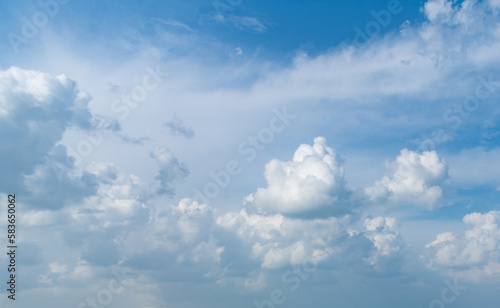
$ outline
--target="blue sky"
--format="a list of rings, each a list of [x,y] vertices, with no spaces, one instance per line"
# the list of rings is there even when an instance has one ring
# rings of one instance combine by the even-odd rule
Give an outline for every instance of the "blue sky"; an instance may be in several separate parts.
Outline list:
[[[18,197],[19,268],[17,301],[13,302],[2,292],[1,307],[246,307],[496,307],[500,276],[499,143],[500,2],[496,0],[360,1],[255,1],[241,0],[199,1],[82,1],[45,0],[0,3],[0,142],[0,193],[3,204],[11,192]],[[5,269],[9,259],[2,253],[0,264]],[[0,213],[5,218],[8,209],[2,206]]]

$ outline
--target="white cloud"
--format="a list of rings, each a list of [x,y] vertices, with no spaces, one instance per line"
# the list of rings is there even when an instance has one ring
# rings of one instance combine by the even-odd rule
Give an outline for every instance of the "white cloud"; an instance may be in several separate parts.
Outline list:
[[[270,216],[266,216],[255,214],[250,214],[243,210],[239,213],[228,213],[218,218],[216,223],[224,230],[235,236],[245,244],[242,249],[248,250],[250,259],[258,261],[264,269],[280,268],[292,265],[297,265],[311,259],[315,256],[322,256],[315,261],[322,261],[335,251],[329,246],[334,242],[346,236],[342,221],[333,217],[326,219],[304,220],[284,217],[278,214]],[[229,253],[238,247],[226,247]],[[221,238],[222,244],[225,238]]]
[[[266,32],[268,28],[258,17],[246,16],[228,15],[230,16],[215,15],[214,19],[220,22],[228,23],[239,30],[246,31],[261,33]]]
[[[448,168],[444,160],[440,158],[435,151],[419,154],[409,150],[403,149],[400,154],[390,166],[392,173],[375,182],[373,186],[364,189],[366,196],[371,200],[375,202],[385,202],[388,200],[394,204],[409,203],[425,207],[432,209],[437,206],[442,195],[442,191],[441,187],[448,176],[447,172]]]
[[[248,213],[243,209],[240,213],[228,213],[218,218],[216,223],[224,230],[241,241],[245,245],[238,247],[226,247],[227,253],[231,256],[240,255],[234,249],[240,249],[249,255],[251,259],[257,261],[263,269],[274,269],[300,265],[308,262],[312,262],[321,266],[333,267],[352,266],[369,276],[373,271],[386,274],[398,272],[405,245],[401,239],[395,218],[381,217],[365,220],[363,225],[355,218],[348,216],[340,218],[305,219],[290,218],[278,214],[269,216]],[[222,245],[229,240],[227,235],[218,237]]]
[[[157,21],[161,23],[169,26],[178,27],[182,28],[188,31],[192,32],[194,31],[192,28],[185,24],[176,20],[170,19],[167,20],[159,18],[152,18],[152,20]]]
[[[264,213],[280,213],[284,215],[312,216],[323,215],[338,215],[346,213],[349,207],[349,193],[345,185],[344,170],[334,150],[326,145],[326,139],[322,137],[316,137],[312,146],[303,143],[296,151],[291,161],[282,161],[275,159],[266,164],[264,175],[268,184],[268,188],[258,188],[256,192],[244,198],[249,208]]]
[[[148,186],[139,178],[133,175],[128,175],[119,171],[112,163],[94,163],[87,166],[87,171],[98,178],[100,183],[96,194],[86,198],[84,202],[66,209],[64,211],[73,221],[75,229],[80,229],[85,232],[90,231],[98,232],[103,229],[113,229],[117,227],[125,228],[127,226],[131,226],[143,221],[147,210],[143,204],[150,195]]]
[[[365,219],[365,227],[367,232],[367,236],[374,244],[377,249],[381,255],[389,255],[392,253],[399,251],[399,247],[390,244],[397,238],[398,233],[394,231],[396,230],[396,219],[392,217],[377,217],[372,219]]]
[[[367,238],[372,241],[375,248],[366,259],[369,264],[380,274],[391,275],[400,271],[400,265],[404,259],[403,257],[404,249],[406,245],[400,235],[397,220],[392,217],[377,217],[365,219],[364,224],[365,229],[363,235]]]
[[[69,126],[90,127],[87,105],[90,98],[77,90],[73,83],[62,77],[53,77],[37,72],[17,72],[11,68],[9,73],[2,72],[0,109],[2,140],[7,140],[5,132],[15,133],[22,142],[7,143],[0,151],[7,175],[1,182],[13,179],[41,195],[52,183],[67,182],[54,193],[59,196],[75,196],[71,208],[63,208],[61,212],[68,215],[68,224],[53,226],[60,217],[45,210],[27,212],[26,221],[30,227],[46,226],[63,231],[71,248],[81,253],[83,261],[67,268],[76,281],[91,278],[103,264],[122,262],[153,280],[195,281],[241,275],[247,288],[260,289],[268,282],[264,270],[299,264],[310,257],[331,267],[364,264],[383,272],[391,272],[390,264],[399,265],[403,246],[394,218],[376,217],[362,221],[337,215],[334,210],[348,210],[348,203],[342,204],[349,192],[344,183],[343,167],[335,152],[321,139],[315,139],[314,145],[301,145],[291,161],[272,160],[266,168],[267,187],[257,190],[248,201],[248,212],[229,213],[216,219],[213,208],[187,200],[171,205],[153,194],[139,177],[121,172],[107,164],[90,164],[82,174],[74,174],[73,165],[67,162],[65,151],[58,152],[54,145]],[[175,74],[165,88],[182,90],[169,96],[168,108],[182,108],[174,104],[182,96],[182,103],[192,109],[192,101],[206,100],[204,110],[213,109],[213,102],[233,101],[259,108],[246,102],[258,102],[267,108],[277,102],[313,101],[326,98],[344,108],[342,101],[366,103],[377,104],[380,97],[401,96],[405,98],[459,96],[467,90],[468,77],[461,76],[464,67],[492,68],[498,63],[498,30],[497,21],[489,25],[474,18],[470,0],[460,7],[450,8],[450,2],[429,1],[425,13],[432,22],[422,27],[408,27],[401,36],[391,36],[355,51],[349,64],[341,49],[311,58],[299,56],[291,67],[275,70],[252,62],[248,72],[229,69],[226,79],[211,78],[205,83],[200,82],[208,74],[200,74],[201,69],[188,60],[171,66],[186,74]],[[393,173],[366,190],[380,202],[413,203],[432,208],[438,205],[446,170],[444,162],[432,151],[421,155],[408,151],[399,156],[394,165]],[[467,223],[473,226],[465,237],[469,244],[450,233],[440,234],[427,248],[437,250],[433,265],[479,266],[485,274],[499,273],[500,266],[494,249],[498,250],[496,225],[471,215]],[[160,165],[160,191],[173,193],[173,183],[187,176],[187,168],[168,150],[159,147],[150,154]],[[240,74],[259,80],[249,93],[232,89],[228,92],[217,86]],[[259,19],[228,20],[242,28],[262,33],[267,28]],[[152,101],[149,107],[159,115],[166,96],[162,91],[157,105]],[[219,119],[210,118],[210,125],[230,116],[234,110],[220,109]],[[14,157],[10,152],[30,144],[34,146]],[[64,166],[59,180],[52,168],[55,164]],[[338,216],[311,220],[319,212]],[[207,140],[206,144],[218,149],[222,141]],[[130,127],[147,131],[147,123]],[[90,78],[95,79],[97,70],[88,69]],[[207,121],[198,123],[193,115],[190,121],[202,127]],[[443,23],[458,25],[445,30]],[[129,76],[124,67],[118,75]],[[458,83],[449,82],[457,74]],[[227,131],[224,125],[220,124],[219,131]],[[252,211],[252,206],[267,213]],[[173,21],[172,26],[186,27]],[[124,150],[119,155],[129,159]],[[106,104],[99,103],[99,108],[107,108]],[[57,210],[67,203],[58,203]]]
[[[453,13],[452,2],[447,0],[429,0],[424,5],[424,12],[428,20],[434,23],[438,21],[444,22],[449,21]]]
[[[0,160],[3,166],[0,181],[1,190],[8,191],[22,191],[24,176],[32,174],[38,164],[42,164],[58,141],[60,141],[66,129],[70,127],[89,128],[91,124],[91,115],[87,107],[90,97],[87,93],[78,90],[75,83],[65,75],[53,76],[40,72],[12,67],[7,70],[0,72],[0,138],[4,144],[0,150]],[[59,153],[64,162],[67,158],[66,153]]]
[[[463,237],[457,238],[449,232],[440,234],[437,236],[436,240],[426,246],[431,254],[429,261],[429,266],[437,270],[448,270],[453,269],[454,275],[464,275],[471,278],[477,278],[487,275],[500,274],[500,211],[491,211],[487,213],[472,213],[464,216],[463,221],[469,228]]]
[[[441,233],[437,235],[436,239],[432,242],[426,245],[426,248],[434,247],[435,246],[442,243],[454,241],[456,239],[453,233],[451,232],[444,232],[446,233]]]
[[[61,265],[56,262],[52,262],[54,263],[49,264],[50,272],[53,273],[62,274],[66,272],[67,270],[67,266],[65,265]]]

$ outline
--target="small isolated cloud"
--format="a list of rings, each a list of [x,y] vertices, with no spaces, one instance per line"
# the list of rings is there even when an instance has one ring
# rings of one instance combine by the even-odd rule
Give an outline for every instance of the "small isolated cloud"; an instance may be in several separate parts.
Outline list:
[[[462,238],[457,238],[450,232],[443,233],[439,234],[435,240],[426,246],[429,250],[431,254],[429,265],[431,268],[443,270],[454,269],[454,274],[461,274],[471,278],[479,278],[483,276],[495,275],[496,276],[500,275],[500,211],[493,211],[486,213],[472,213],[464,216],[463,220],[464,224],[470,227]]]
[[[241,47],[238,47],[234,49],[229,53],[231,54],[229,54],[231,58],[237,57],[243,55],[243,51]]]
[[[279,213],[284,215],[293,216],[339,215],[348,212],[350,193],[345,186],[344,169],[334,150],[326,145],[326,139],[322,137],[316,137],[313,145],[302,144],[296,151],[291,161],[281,161],[275,158],[266,164],[264,175],[268,184],[267,188],[258,188],[256,192],[246,197],[245,201],[248,208],[263,213]]]
[[[176,20],[170,19],[167,20],[159,18],[153,18],[150,20],[156,21],[165,25],[175,27],[181,28],[188,31],[192,32],[194,31],[192,28],[185,24]]]
[[[453,241],[456,239],[453,233],[451,232],[446,232],[444,233],[438,234],[435,240],[432,242],[426,245],[426,249],[427,248],[433,247],[439,244]]]
[[[53,273],[63,274],[64,273],[67,271],[67,266],[65,265],[61,265],[56,262],[52,262],[54,263],[49,264],[50,272]]]
[[[174,114],[171,119],[171,120],[167,122],[162,126],[166,127],[171,135],[181,135],[187,138],[187,139],[191,139],[194,135],[194,130],[191,128],[185,126],[182,120],[175,114]]]
[[[264,24],[263,22],[256,17],[244,16],[239,16],[233,15],[227,16],[217,15],[213,18],[219,22],[226,23],[240,30],[253,32],[262,33],[266,32],[268,28]]]
[[[403,148],[400,154],[390,166],[392,170],[392,174],[388,176],[384,176],[381,180],[376,181],[374,185],[364,189],[365,195],[371,200],[375,202],[384,202],[389,201],[396,204],[408,203],[426,207],[431,210],[436,207],[442,195],[442,186],[444,182],[448,177],[448,168],[443,159],[439,158],[435,151],[429,152],[425,152],[421,155]]]
[[[158,162],[160,166],[159,173],[155,178],[160,181],[159,186],[157,193],[172,196],[176,193],[174,187],[177,181],[181,181],[188,176],[189,172],[188,168],[186,164],[178,161],[178,160],[170,150],[163,146],[155,146],[154,150],[150,153],[150,157]]]

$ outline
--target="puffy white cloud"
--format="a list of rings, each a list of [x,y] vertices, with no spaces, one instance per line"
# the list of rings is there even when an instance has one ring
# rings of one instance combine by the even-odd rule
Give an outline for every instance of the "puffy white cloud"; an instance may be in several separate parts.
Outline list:
[[[366,236],[374,243],[374,245],[380,253],[382,255],[386,256],[391,254],[400,250],[400,247],[392,245],[392,244],[396,239],[398,235],[396,228],[396,219],[392,217],[378,217],[371,219],[365,219]]]
[[[337,239],[341,238],[347,234],[338,218],[332,217],[325,219],[304,220],[285,217],[279,214],[268,216],[248,213],[243,209],[240,213],[228,213],[217,219],[217,224],[244,242],[250,254],[250,258],[259,262],[263,268],[280,268],[286,266],[300,264],[314,257],[321,261],[334,251],[329,245]],[[235,247],[227,247],[228,251]]]
[[[442,233],[437,236],[436,240],[426,246],[431,254],[429,262],[429,266],[437,270],[448,270],[452,269],[455,274],[461,273],[470,277],[477,278],[485,275],[500,274],[500,211],[492,211],[487,213],[472,213],[464,216],[463,221],[469,228],[463,237],[457,238],[450,232]]]
[[[222,257],[222,264],[231,268],[229,258],[234,259],[234,256],[247,254],[251,260],[255,260],[263,270],[296,266],[310,262],[326,268],[341,268],[347,266],[357,268],[358,272],[370,275],[374,273],[392,275],[399,272],[405,245],[398,231],[398,224],[394,218],[386,217],[367,218],[363,224],[355,218],[348,215],[341,218],[333,217],[318,219],[304,219],[292,218],[277,214],[268,216],[248,213],[244,209],[238,213],[231,212],[217,218],[217,224],[230,235],[222,235],[218,237],[221,244],[232,242],[227,237],[234,237],[243,244],[239,246],[227,246]],[[254,268],[250,266],[247,270],[249,275]],[[239,249],[245,252],[239,254],[235,249]]]
[[[435,151],[419,154],[409,150],[403,149],[400,154],[390,166],[392,170],[392,174],[381,179],[375,182],[373,186],[364,189],[365,195],[371,200],[375,202],[384,202],[388,200],[394,204],[408,203],[427,207],[428,209],[432,209],[437,206],[442,194],[442,189],[441,187],[448,176],[448,168],[444,160],[438,157]]]
[[[345,214],[349,209],[349,192],[345,186],[344,169],[334,150],[326,145],[326,139],[322,137],[316,137],[313,145],[302,144],[296,151],[291,161],[281,161],[275,158],[266,165],[264,175],[268,184],[268,188],[258,188],[256,192],[245,198],[246,204],[249,208],[260,213],[278,213],[290,216],[303,216],[336,215]]]
[[[213,223],[214,210],[205,204],[200,204],[197,202],[190,199],[181,199],[177,206],[171,206],[171,210],[170,215],[164,216],[169,212],[159,212],[159,227],[174,227],[177,232],[168,232],[169,237],[170,236],[178,235],[178,241],[187,243],[188,244],[199,243],[205,241],[209,241],[210,237],[210,228],[212,227]]]
[[[376,271],[379,274],[388,275],[392,275],[399,272],[401,264],[403,261],[403,256],[406,245],[399,232],[397,220],[393,217],[377,217],[365,219],[364,224],[365,229],[363,235],[372,241],[375,249],[372,250],[366,260]]]
[[[65,75],[53,76],[40,72],[12,67],[7,70],[0,72],[0,137],[2,144],[0,151],[0,160],[3,166],[0,176],[0,186],[2,191],[21,191],[23,187],[24,176],[32,174],[38,164],[42,164],[58,141],[60,141],[66,129],[73,126],[85,129],[90,128],[92,116],[87,108],[90,97],[87,93],[78,90],[76,83],[72,81]],[[66,154],[61,154],[63,159],[67,159]]]
[[[217,279],[223,270],[220,268],[221,256],[225,248],[217,243],[217,240],[212,233],[214,221],[215,210],[208,206],[186,198],[181,200],[176,205],[143,205],[149,210],[144,220],[135,220],[134,231],[129,226],[115,231],[115,238],[120,238],[118,243],[121,259],[120,263],[134,271],[151,271],[150,274],[156,273],[163,273],[161,279],[167,281],[176,281],[191,280],[196,281],[206,279]],[[138,214],[130,213],[131,218]]]

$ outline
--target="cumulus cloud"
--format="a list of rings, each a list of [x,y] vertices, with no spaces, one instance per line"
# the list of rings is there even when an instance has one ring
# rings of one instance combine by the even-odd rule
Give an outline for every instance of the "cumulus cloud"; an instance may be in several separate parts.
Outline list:
[[[393,271],[400,263],[404,248],[395,219],[386,217],[378,217],[361,220],[348,216],[350,191],[345,187],[343,166],[337,155],[322,138],[316,138],[313,145],[301,145],[291,161],[272,160],[266,167],[267,187],[259,189],[246,199],[247,210],[237,213],[228,213],[216,219],[214,208],[185,199],[174,205],[153,202],[148,187],[136,176],[124,174],[110,164],[92,164],[76,175],[63,147],[53,147],[70,125],[85,129],[92,126],[87,108],[90,97],[81,92],[68,79],[14,68],[0,74],[0,136],[6,141],[0,151],[3,167],[0,186],[9,191],[9,183],[23,186],[47,200],[42,208],[58,209],[67,216],[69,223],[53,226],[58,217],[51,211],[30,211],[26,221],[32,227],[43,225],[62,232],[77,259],[72,266],[50,260],[48,266],[50,275],[70,275],[76,282],[91,277],[100,267],[119,263],[158,281],[209,281],[233,275],[244,277],[244,286],[260,290],[266,283],[265,271],[299,264],[309,258],[331,268],[362,264],[380,273]],[[330,99],[336,101],[396,95],[435,95],[450,86],[450,77],[464,67],[492,67],[498,63],[498,22],[489,23],[474,17],[473,1],[466,1],[460,6],[437,0],[425,4],[425,14],[430,22],[422,27],[406,27],[395,41],[390,36],[350,55],[352,62],[347,66],[344,51],[338,50],[312,58],[298,57],[292,67],[262,76],[251,90],[252,95],[276,101]],[[447,176],[446,165],[433,151],[418,154],[404,149],[394,163],[392,173],[364,190],[369,199],[382,203],[412,203],[430,208],[438,207],[443,183]],[[463,220],[470,228],[462,238],[450,232],[440,234],[426,246],[432,255],[430,268],[461,270],[465,267],[489,274],[499,274],[498,245],[498,212],[468,214]],[[175,183],[188,175],[187,167],[164,147],[157,147],[150,155],[160,165],[158,194],[172,195]],[[227,22],[258,32],[266,31],[262,22],[248,18]],[[189,138],[190,129],[171,120],[173,130]],[[66,199],[50,205],[50,193]],[[461,86],[451,82],[454,95],[463,91]],[[39,245],[31,250],[39,251],[49,246]],[[442,31],[447,24],[460,26]],[[489,4],[498,6],[498,0],[488,0]],[[61,183],[56,189],[48,183]],[[31,260],[33,265],[41,260]]]
[[[40,72],[11,67],[7,70],[0,72],[0,138],[3,143],[0,149],[0,160],[3,166],[0,176],[0,191],[20,191],[23,186],[24,176],[35,172],[35,167],[44,162],[56,143],[60,140],[68,127],[90,128],[92,116],[87,108],[90,97],[87,93],[78,90],[75,82],[71,81],[66,75],[53,76]]]
[[[442,195],[442,189],[441,187],[448,176],[448,168],[444,160],[440,158],[435,151],[419,154],[404,148],[394,162],[390,164],[391,174],[375,182],[373,186],[364,189],[365,195],[371,200],[375,202],[384,202],[389,201],[395,204],[403,204],[408,203],[426,207],[431,210],[436,207]]]
[[[259,262],[263,268],[280,268],[286,266],[300,264],[316,256],[319,261],[327,258],[333,251],[329,244],[345,235],[345,230],[341,227],[341,223],[338,219],[333,217],[322,220],[306,220],[287,218],[279,214],[268,216],[248,213],[244,210],[238,213],[228,213],[217,219],[217,224],[221,227],[235,235],[246,244],[246,248],[250,254],[250,258]],[[227,247],[228,252],[236,247]]]
[[[302,219],[287,217],[279,214],[267,215],[252,214],[243,210],[238,213],[231,212],[217,218],[217,226],[228,233],[218,236],[220,244],[232,243],[231,238],[236,238],[240,245],[227,245],[222,256],[222,265],[230,269],[232,263],[237,262],[236,255],[247,255],[252,260],[257,262],[263,270],[282,268],[300,265],[310,262],[324,268],[339,269],[350,265],[360,273],[368,275],[376,274],[393,275],[399,272],[405,244],[399,234],[397,221],[393,218],[385,217],[369,218],[362,222],[351,216],[310,219]],[[247,263],[247,274],[253,273],[254,268]]]
[[[152,211],[149,216],[147,225],[143,225],[138,232],[130,233],[123,242],[124,248],[124,265],[136,270],[148,270],[163,273],[161,280],[170,281],[178,281],[208,279],[217,279],[223,271],[219,266],[224,247],[218,244],[212,233],[214,222],[215,210],[205,204],[201,204],[190,199],[181,199],[178,204],[159,207],[152,207]],[[145,259],[150,261],[144,263]]]
[[[172,196],[176,193],[174,187],[176,182],[181,181],[190,174],[187,165],[184,163],[179,161],[169,149],[163,146],[158,146],[158,144],[150,154],[151,158],[157,161],[160,166],[159,173],[156,177],[157,180],[159,180],[159,187],[157,190],[157,194],[163,194]]]
[[[260,287],[264,282],[264,276],[258,275],[249,263],[242,262],[241,258],[247,256],[265,270],[299,265],[309,261],[331,267],[353,266],[358,268],[359,273],[394,274],[399,272],[405,245],[398,231],[398,225],[395,218],[385,217],[367,218],[364,222],[351,213],[351,192],[345,187],[344,171],[340,160],[334,150],[326,145],[326,139],[322,137],[314,138],[314,145],[301,144],[295,152],[291,161],[272,160],[266,165],[264,174],[268,184],[267,188],[259,188],[256,193],[250,195],[245,198],[245,208],[239,212],[230,212],[217,218],[217,239],[225,248],[221,258],[221,265],[226,267],[229,273],[242,271],[254,277],[246,283],[254,282]]]
[[[450,271],[456,275],[463,275],[470,278],[479,278],[490,275],[500,275],[500,211],[492,211],[487,213],[472,213],[463,217],[463,223],[469,227],[463,237],[458,238],[451,232],[440,233],[435,240],[426,246],[429,250],[430,254],[429,267],[438,270]]]
[[[349,197],[350,193],[346,187],[344,176],[344,169],[340,160],[334,150],[326,145],[326,139],[322,137],[316,137],[313,145],[302,144],[296,151],[291,161],[281,161],[275,158],[266,164],[264,175],[268,184],[267,188],[258,188],[256,192],[245,198],[246,204],[249,208],[258,212],[269,213],[280,213],[284,215],[297,216],[336,215],[344,214],[349,211]]]
[[[372,241],[375,248],[367,259],[368,263],[375,269],[378,274],[388,275],[399,273],[403,255],[406,245],[399,232],[399,227],[397,221],[394,217],[377,217],[375,218],[367,218],[364,222],[364,236]]]
[[[149,187],[136,176],[125,174],[109,163],[94,163],[86,167],[86,171],[99,179],[99,184],[96,194],[89,197],[79,204],[66,208],[63,212],[69,224],[64,235],[67,243],[79,251],[83,260],[94,266],[109,266],[117,263],[120,259],[120,255],[122,251],[123,239],[129,232],[133,232],[142,226],[147,222],[150,210],[145,205],[146,200],[150,197]]]

